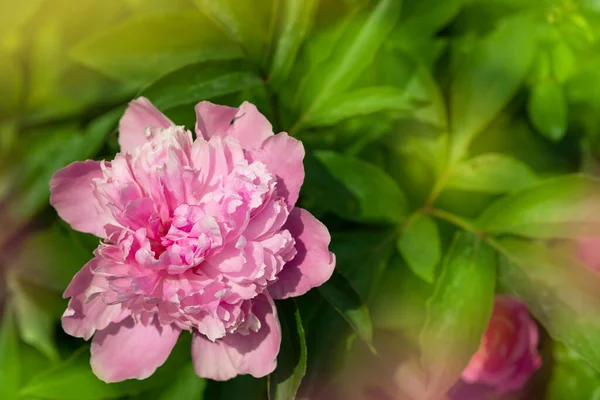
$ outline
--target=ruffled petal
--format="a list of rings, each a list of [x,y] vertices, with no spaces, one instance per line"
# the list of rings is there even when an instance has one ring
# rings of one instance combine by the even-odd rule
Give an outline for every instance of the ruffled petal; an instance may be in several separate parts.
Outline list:
[[[303,163],[305,152],[302,143],[296,139],[289,136],[284,132],[276,135],[272,136],[265,140],[261,148],[250,151],[248,156],[254,161],[259,161],[265,164],[270,172],[277,176],[277,194],[281,197],[285,198],[289,211],[293,208],[298,198],[300,190],[304,180],[305,175]]]
[[[119,142],[122,152],[132,153],[136,147],[143,145],[146,141],[146,127],[152,127],[167,128],[175,124],[163,114],[145,97],[140,97],[128,103],[129,105],[119,123]]]
[[[91,367],[98,378],[108,383],[121,381],[134,378],[139,379],[144,379],[152,375],[158,367],[164,364],[176,343],[181,330],[172,325],[161,326],[156,318],[149,325],[137,323],[130,317],[121,322],[112,324],[94,336],[91,348]]]
[[[70,224],[72,228],[78,231],[94,234],[99,237],[105,237],[104,226],[114,220],[103,210],[94,194],[92,179],[102,177],[101,162],[87,160],[83,162],[75,162],[56,172],[50,182],[50,204],[54,207],[61,218]]]
[[[293,259],[285,264],[282,271],[277,276],[278,280],[268,288],[274,299],[282,299],[302,295],[312,288],[321,285],[330,278],[335,267],[335,255],[329,251],[328,247],[331,237],[326,227],[306,210],[299,208],[294,208],[283,228],[289,230],[295,240],[295,246],[297,253]]]
[[[194,333],[192,344],[192,358],[195,370],[197,375],[204,378],[220,381],[228,380],[234,377],[238,374],[237,370],[232,363],[227,352],[227,347],[222,340],[210,341],[203,335],[198,333]]]

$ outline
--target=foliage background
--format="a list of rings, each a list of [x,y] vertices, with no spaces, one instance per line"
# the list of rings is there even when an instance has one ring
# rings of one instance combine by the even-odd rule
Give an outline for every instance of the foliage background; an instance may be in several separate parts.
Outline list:
[[[0,396],[2,400],[193,399],[284,399],[298,398],[389,399],[433,399],[445,396],[476,349],[490,313],[495,290],[523,298],[540,324],[544,365],[522,392],[503,396],[486,390],[485,397],[510,399],[592,399],[600,396],[600,278],[573,258],[577,238],[600,235],[600,188],[595,178],[600,147],[600,0],[215,0],[0,0],[0,269],[1,273]],[[143,94],[178,124],[194,126],[193,105],[202,99],[237,107],[244,99],[255,103],[279,131],[285,130],[303,141],[307,150],[305,181],[300,204],[323,220],[332,233],[338,268],[332,281],[295,302],[279,303],[285,334],[278,370],[267,379],[238,378],[226,383],[207,382],[194,375],[185,338],[155,377],[108,386],[92,376],[87,345],[62,333],[58,322],[66,304],[60,295],[74,274],[89,258],[98,239],[69,230],[48,205],[48,181],[56,170],[75,160],[111,158],[118,150],[116,124],[128,101]]]

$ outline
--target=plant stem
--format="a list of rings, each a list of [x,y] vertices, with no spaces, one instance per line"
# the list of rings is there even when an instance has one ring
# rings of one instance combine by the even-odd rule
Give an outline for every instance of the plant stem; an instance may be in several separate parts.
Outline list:
[[[440,209],[432,208],[425,208],[422,212],[428,214],[451,223],[456,226],[483,237],[483,233],[479,230],[470,222],[456,215]]]

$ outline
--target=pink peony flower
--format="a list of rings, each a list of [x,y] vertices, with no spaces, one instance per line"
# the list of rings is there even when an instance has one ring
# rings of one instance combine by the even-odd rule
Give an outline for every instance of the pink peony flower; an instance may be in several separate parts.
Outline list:
[[[501,392],[508,392],[522,388],[530,377],[541,365],[542,361],[537,351],[538,339],[538,331],[524,304],[504,295],[497,295],[492,316],[479,348],[462,374],[462,379],[468,383],[479,383],[493,387]]]
[[[284,133],[273,134],[271,125],[253,104],[244,103],[238,109],[202,102],[197,105],[196,141],[188,130],[175,125],[143,97],[131,103],[119,123],[121,152],[110,162],[76,162],[57,172],[51,180],[51,202],[60,216],[76,230],[92,233],[104,239],[94,253],[94,258],[78,272],[64,293],[71,301],[61,320],[66,333],[89,340],[92,336],[91,364],[96,376],[107,382],[147,378],[167,359],[182,330],[193,332],[192,357],[197,375],[224,381],[242,373],[262,377],[274,371],[281,340],[280,326],[273,300],[298,296],[328,280],[334,270],[335,256],[327,250],[330,239],[328,229],[308,212],[295,206],[304,177],[302,143]]]

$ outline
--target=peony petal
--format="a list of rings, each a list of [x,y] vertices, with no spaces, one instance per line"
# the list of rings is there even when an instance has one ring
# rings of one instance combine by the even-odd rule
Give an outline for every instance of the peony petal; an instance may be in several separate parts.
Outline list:
[[[207,140],[214,136],[229,137],[235,138],[245,150],[248,150],[260,147],[264,140],[273,135],[272,126],[268,121],[257,109],[252,103],[245,102],[238,108],[216,105],[206,101],[196,104],[196,114],[197,118],[196,129],[197,135],[203,137]]]
[[[213,342],[209,340],[203,335],[198,333],[194,333],[192,344],[192,359],[196,373],[199,377],[221,381],[229,380],[238,374],[227,353],[227,347],[222,340],[217,340]]]
[[[156,318],[149,324],[136,323],[133,318],[129,317],[121,322],[112,324],[94,336],[91,348],[91,367],[98,378],[108,383],[121,381],[134,378],[139,379],[144,379],[150,376],[165,362],[176,343],[181,331],[173,325],[160,326]]]
[[[140,97],[128,103],[129,105],[119,123],[119,142],[122,152],[132,153],[136,147],[143,145],[146,141],[146,127],[152,127],[167,128],[175,124],[163,114],[145,97]]]
[[[65,332],[73,336],[89,340],[96,330],[103,330],[110,324],[114,322],[120,322],[129,315],[128,311],[122,309],[121,304],[113,305],[108,305],[103,302],[100,296],[97,296],[88,301],[86,298],[86,293],[95,279],[102,279],[93,275],[91,271],[91,265],[96,261],[94,259],[84,266],[75,276],[64,293],[63,297],[71,297],[68,307],[62,317],[62,325]]]
[[[214,136],[219,136],[224,137],[238,111],[238,109],[226,106],[217,105],[207,101],[199,102],[195,107],[197,121],[195,129],[198,137],[203,137],[207,140]]]
[[[50,204],[54,207],[61,218],[70,224],[72,228],[79,231],[93,234],[99,237],[105,237],[104,225],[113,221],[111,217],[104,212],[94,194],[92,179],[102,177],[101,162],[87,160],[83,162],[75,162],[56,172],[50,182]]]
[[[239,108],[233,122],[227,131],[227,135],[236,138],[245,150],[249,150],[260,147],[265,140],[273,135],[273,130],[272,126],[266,118],[258,110],[254,104],[244,102]]]
[[[253,304],[252,311],[261,323],[260,329],[256,332],[251,331],[249,335],[235,334],[231,334],[226,336],[221,340],[225,346],[232,364],[240,374],[250,374],[257,378],[265,376],[274,371],[277,365],[277,356],[280,348],[281,340],[281,331],[276,309],[273,301],[269,295],[260,295],[252,300]]]
[[[265,164],[270,172],[276,175],[278,180],[276,189],[279,196],[284,197],[290,210],[294,207],[299,195],[300,189],[304,180],[305,173],[304,171],[303,160],[305,153],[304,148],[301,142],[283,132],[270,137],[264,141],[262,148],[253,150],[249,152],[249,157],[254,161],[259,161]]]
[[[328,280],[332,275],[335,265],[335,255],[327,250],[330,242],[330,235],[326,227],[306,210],[294,207],[284,227],[290,231],[296,242],[295,246],[297,251],[296,256],[284,266],[282,271],[278,275],[278,280],[268,288],[274,299],[281,299],[299,296],[305,293],[312,288],[319,286]]]

